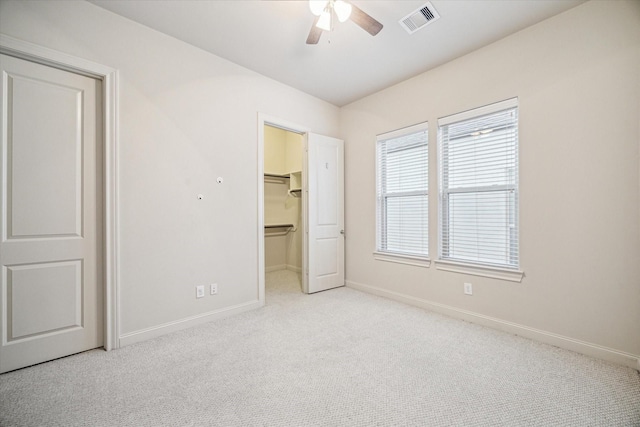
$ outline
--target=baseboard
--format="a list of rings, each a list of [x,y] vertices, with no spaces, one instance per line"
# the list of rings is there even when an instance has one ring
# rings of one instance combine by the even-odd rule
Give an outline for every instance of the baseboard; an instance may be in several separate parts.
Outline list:
[[[214,320],[231,316],[261,307],[260,301],[256,300],[218,310],[213,311],[167,323],[153,327],[144,329],[121,335],[119,339],[119,346],[122,347],[154,338],[173,332],[185,329],[205,323]]]
[[[640,371],[640,355],[636,355],[553,333],[469,311],[396,292],[351,281],[346,281],[347,287],[394,300],[449,316],[517,335],[593,357],[629,367]]]
[[[299,273],[303,270],[301,268],[293,265],[287,264],[280,264],[282,265],[278,265],[267,267],[265,267],[265,272],[267,273],[275,271],[284,270],[288,270]]]
[[[283,270],[287,269],[287,265],[285,264],[280,264],[282,265],[277,265],[265,267],[265,272],[267,273],[280,270]]]
[[[286,269],[297,273],[299,273],[303,270],[301,268],[293,265],[288,265],[287,264]]]

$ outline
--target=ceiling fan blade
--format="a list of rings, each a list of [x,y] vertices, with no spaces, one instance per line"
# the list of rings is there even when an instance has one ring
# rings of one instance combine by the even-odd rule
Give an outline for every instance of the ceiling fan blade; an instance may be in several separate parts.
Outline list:
[[[316,17],[313,23],[307,39],[305,44],[316,44],[318,43],[323,30],[316,26],[317,23],[320,17]]]
[[[352,7],[352,12],[350,18],[352,21],[369,33],[373,36],[379,33],[383,26],[380,22],[376,20],[356,6],[352,3],[350,3]]]

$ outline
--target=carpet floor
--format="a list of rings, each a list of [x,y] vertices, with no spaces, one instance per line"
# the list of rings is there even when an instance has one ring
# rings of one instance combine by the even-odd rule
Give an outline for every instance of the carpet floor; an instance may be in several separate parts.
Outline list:
[[[0,375],[0,426],[469,426],[640,426],[640,376],[637,371],[501,332],[429,312],[344,287],[308,296],[301,293],[298,276],[290,271],[268,273],[266,307],[109,352],[95,350]]]

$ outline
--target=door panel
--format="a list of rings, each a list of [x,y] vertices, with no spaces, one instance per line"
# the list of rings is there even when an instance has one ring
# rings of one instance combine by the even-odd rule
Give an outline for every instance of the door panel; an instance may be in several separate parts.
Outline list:
[[[338,238],[317,239],[317,254],[323,254],[316,259],[316,275],[319,277],[338,274],[338,258],[339,254],[338,243]]]
[[[308,292],[312,293],[337,287],[344,286],[344,152],[344,144],[341,140],[319,135],[309,134],[307,151],[308,177],[308,192],[307,196],[308,208]]]
[[[82,88],[67,87],[57,82],[46,82],[17,75],[7,74],[7,86],[9,93],[7,99],[7,110],[12,118],[8,127],[7,152],[7,182],[8,238],[35,237],[70,235],[79,236],[81,223],[82,145]],[[52,143],[52,135],[56,136],[56,143]],[[48,213],[43,217],[42,212]]]
[[[7,319],[8,343],[23,338],[55,332],[68,328],[82,327],[82,269],[80,260],[65,262],[59,262],[8,267],[7,286],[7,306],[9,310]],[[50,302],[56,300],[56,305]]]
[[[103,303],[102,264],[102,153],[101,136],[100,82],[91,78],[0,54],[2,77],[1,177],[2,239],[0,246],[1,273],[0,312],[0,373],[102,346]]]

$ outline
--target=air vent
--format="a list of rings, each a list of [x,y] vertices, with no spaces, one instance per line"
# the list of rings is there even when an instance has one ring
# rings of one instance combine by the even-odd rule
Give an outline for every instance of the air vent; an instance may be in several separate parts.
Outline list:
[[[420,8],[414,11],[399,21],[400,25],[410,34],[412,34],[434,21],[435,21],[441,17],[430,2],[428,2]]]

